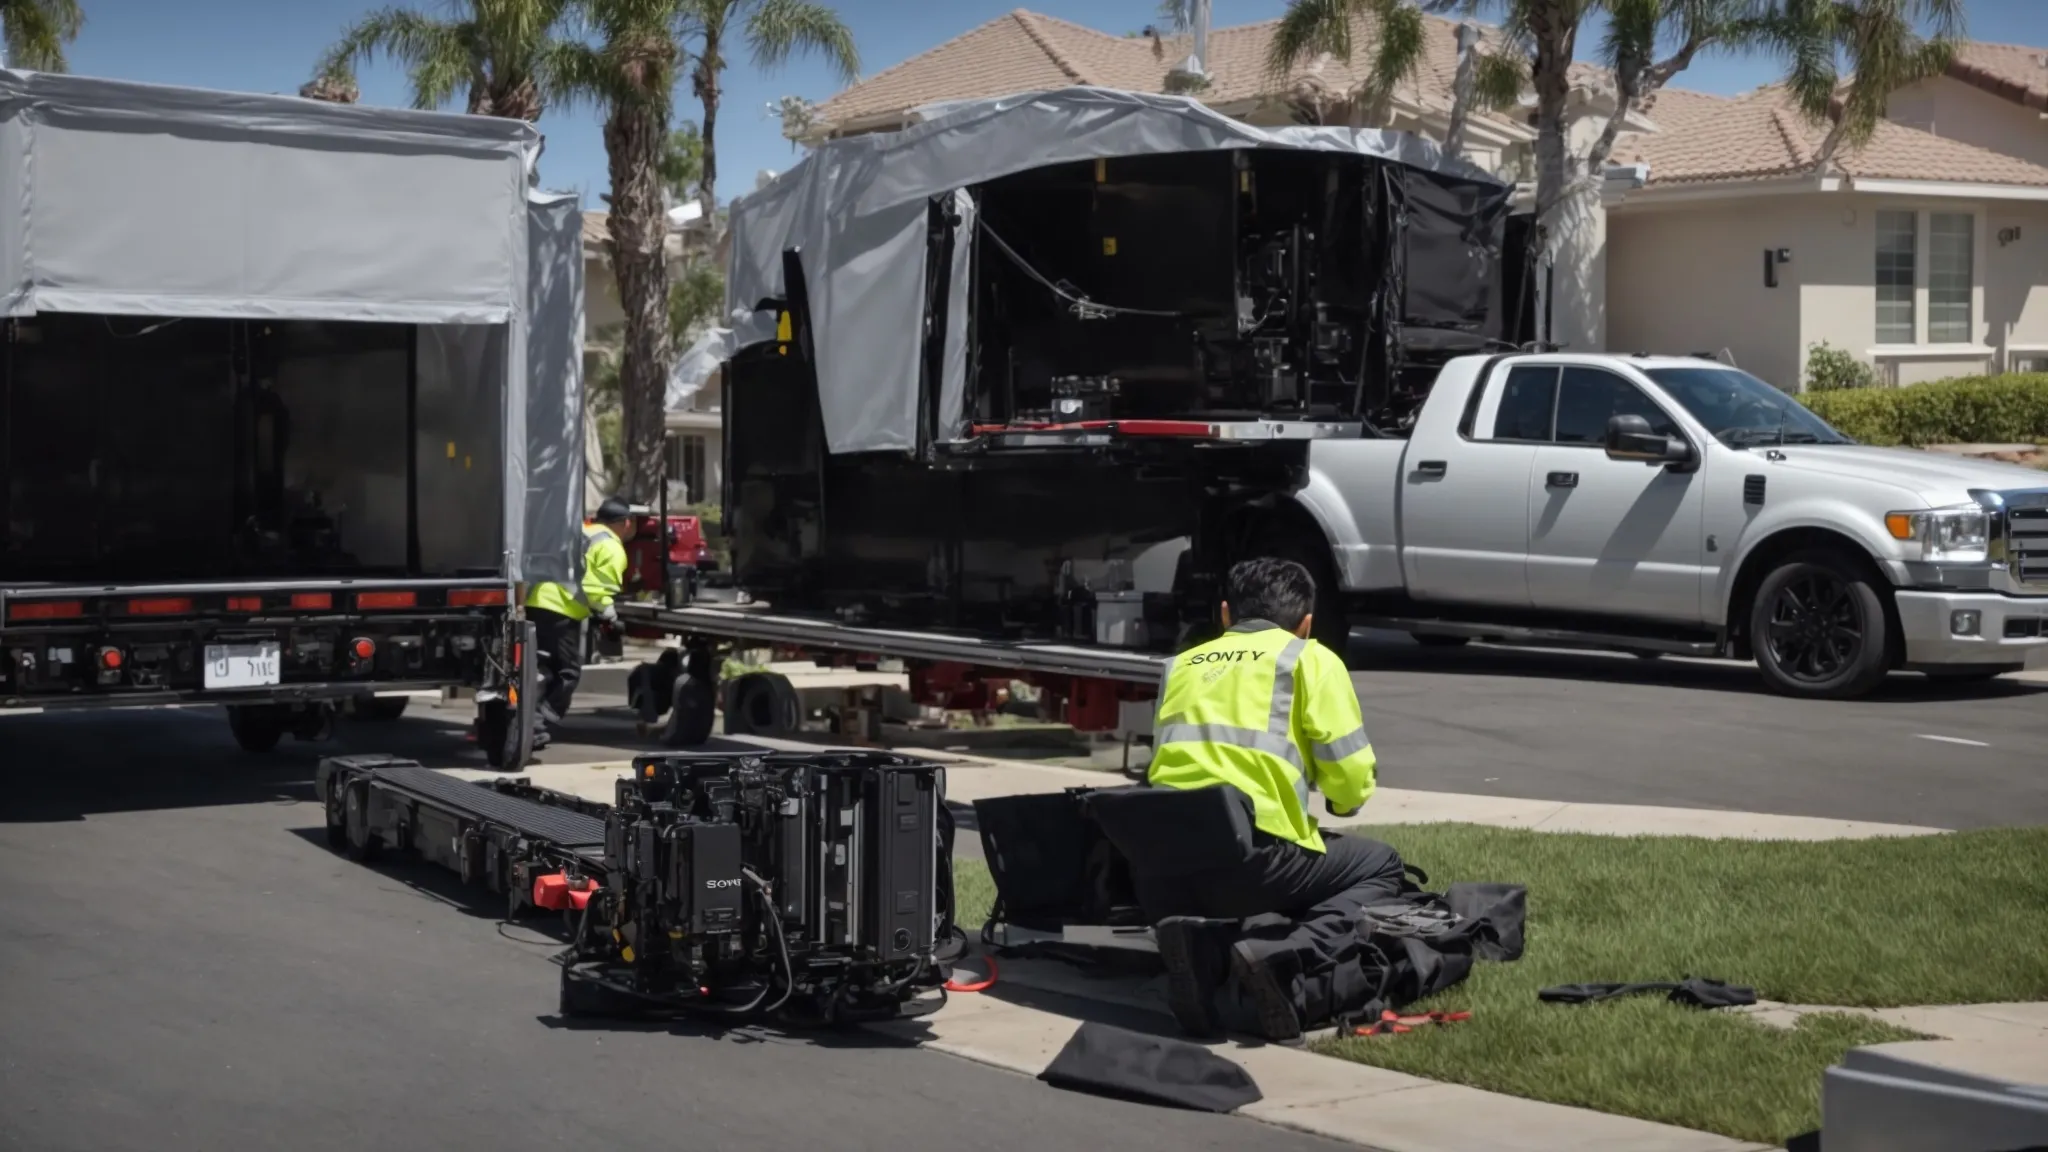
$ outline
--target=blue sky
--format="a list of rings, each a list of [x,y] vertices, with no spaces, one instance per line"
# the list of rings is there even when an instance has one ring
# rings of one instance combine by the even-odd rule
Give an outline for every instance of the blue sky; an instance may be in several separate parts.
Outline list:
[[[355,17],[382,4],[353,0],[82,0],[88,24],[70,54],[75,72],[157,82],[263,92],[295,92],[319,54]],[[721,200],[751,187],[758,169],[781,170],[795,159],[766,105],[786,93],[822,100],[838,88],[827,69],[801,58],[775,73],[761,73],[739,51],[728,74],[718,133]],[[855,34],[866,75],[879,71],[1018,6],[1018,0],[957,0],[919,5],[903,0],[840,0],[837,7]],[[548,139],[542,181],[551,188],[582,190],[587,207],[599,208],[607,171],[595,111],[551,112],[540,124]],[[2048,46],[2048,0],[1969,0],[1969,32],[1974,39]],[[1155,20],[1156,0],[1024,0],[1032,10],[1115,33],[1134,31]],[[1715,93],[1736,93],[1776,79],[1777,65],[1768,59],[1711,57],[1696,61],[1675,85]],[[1216,27],[1266,20],[1284,11],[1285,0],[1213,0]],[[381,66],[361,76],[365,102],[406,104],[402,75]],[[695,109],[685,90],[678,115],[694,118]],[[447,0],[409,0],[415,6],[436,10]]]

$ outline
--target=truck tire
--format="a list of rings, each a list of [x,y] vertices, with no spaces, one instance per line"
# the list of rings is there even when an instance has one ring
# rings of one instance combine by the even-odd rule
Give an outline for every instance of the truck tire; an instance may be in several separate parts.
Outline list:
[[[1879,576],[1863,558],[1839,549],[1819,549],[1790,555],[1764,576],[1751,607],[1749,625],[1755,658],[1766,685],[1779,694],[1806,699],[1853,699],[1872,692],[1890,672],[1893,637]]]
[[[1319,530],[1293,524],[1278,530],[1259,534],[1250,556],[1269,556],[1302,564],[1314,580],[1316,591],[1311,636],[1350,665],[1350,622],[1328,545]]]
[[[284,706],[273,704],[255,704],[251,705],[230,705],[226,709],[231,732],[236,742],[244,751],[258,754],[267,753],[275,749],[287,730],[289,717]]]
[[[677,679],[673,690],[671,708],[667,722],[659,735],[659,742],[666,747],[697,747],[707,742],[712,735],[716,709],[716,684],[709,679],[686,673]]]

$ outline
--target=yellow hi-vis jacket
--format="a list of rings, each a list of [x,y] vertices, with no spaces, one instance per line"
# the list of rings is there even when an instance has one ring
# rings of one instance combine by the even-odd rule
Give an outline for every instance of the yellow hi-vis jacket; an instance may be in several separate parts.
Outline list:
[[[542,582],[532,587],[525,606],[551,611],[574,620],[586,620],[594,611],[602,612],[620,592],[627,563],[627,556],[622,542],[614,532],[600,524],[587,524],[583,526],[586,539],[585,571],[582,578],[580,593],[560,583]]]
[[[1299,638],[1265,620],[1249,620],[1233,626],[1219,638],[1174,657],[1165,675],[1155,723],[1151,785],[1187,789],[1231,783],[1252,798],[1258,829],[1317,853],[1326,850],[1315,819],[1308,811],[1310,788],[1320,790],[1336,815],[1357,812],[1374,790],[1376,758],[1363,724],[1359,703],[1342,659],[1316,641]]]

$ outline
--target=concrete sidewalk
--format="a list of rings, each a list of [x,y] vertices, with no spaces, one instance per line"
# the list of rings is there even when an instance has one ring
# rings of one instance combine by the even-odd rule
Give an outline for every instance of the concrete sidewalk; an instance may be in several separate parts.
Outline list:
[[[1765,1148],[1708,1133],[1443,1083],[1285,1047],[1227,1042],[1213,1047],[1248,1070],[1266,1097],[1242,1112],[1256,1119],[1387,1152],[1610,1150],[1614,1152],[1742,1152]],[[986,994],[954,994],[945,1008],[930,1018],[874,1026],[946,1053],[1036,1077],[1086,1019],[1116,1017],[1117,1022],[1170,1036],[1175,1032],[1160,979],[1095,977],[1054,961],[1001,961],[999,983]],[[1813,840],[1939,834],[1943,829],[1761,814],[1617,805],[1571,804],[1383,788],[1351,824],[1393,824],[1456,821],[1508,827],[1621,835],[1685,835],[1720,838]],[[944,753],[927,754],[947,764],[948,799],[962,804],[986,797],[1114,785],[1118,778],[1105,773]],[[536,785],[608,801],[627,762],[531,766],[525,773]],[[1918,1014],[1898,1021],[1932,1035],[1978,1035],[1998,1024],[1979,1009],[1899,1010],[1942,1015],[1942,1028],[1924,1027]],[[1999,1052],[2032,1040],[2014,1024]],[[818,745],[749,737],[762,746],[797,749]],[[1799,1008],[1772,1005],[1774,1024],[1796,1018]],[[2038,1043],[2048,1052],[2048,1017],[2044,1017]],[[985,962],[970,956],[961,967],[972,972]],[[458,775],[484,779],[493,773],[457,771]]]

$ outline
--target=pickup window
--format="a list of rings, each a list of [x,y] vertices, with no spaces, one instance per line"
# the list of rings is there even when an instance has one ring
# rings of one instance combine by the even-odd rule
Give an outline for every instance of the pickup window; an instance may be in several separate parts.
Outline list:
[[[1518,366],[1512,369],[1502,387],[1501,399],[1496,412],[1491,440],[1522,442],[1549,442],[1556,399],[1558,369],[1554,366]]]
[[[1654,433],[1667,436],[1680,436],[1679,427],[1663,410],[1634,384],[1611,372],[1586,366],[1570,365],[1563,368],[1556,410],[1555,443],[1596,446],[1604,443],[1606,429],[1611,417],[1637,414],[1647,419]]]

